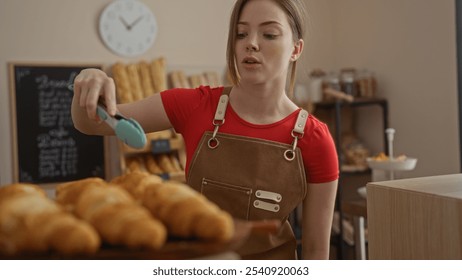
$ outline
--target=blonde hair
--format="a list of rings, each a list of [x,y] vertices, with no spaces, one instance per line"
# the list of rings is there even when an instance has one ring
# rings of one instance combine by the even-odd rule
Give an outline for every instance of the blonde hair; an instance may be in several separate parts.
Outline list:
[[[240,76],[237,68],[235,56],[235,44],[237,36],[237,27],[241,13],[244,7],[250,0],[237,0],[234,6],[230,19],[227,47],[227,63],[230,80],[234,85],[238,85],[240,81]],[[305,24],[305,7],[302,0],[271,0],[274,2],[284,11],[287,16],[289,24],[291,28],[294,39],[294,42],[304,38]],[[295,85],[297,61],[293,61],[290,74],[289,92],[289,96],[292,96],[294,87]]]

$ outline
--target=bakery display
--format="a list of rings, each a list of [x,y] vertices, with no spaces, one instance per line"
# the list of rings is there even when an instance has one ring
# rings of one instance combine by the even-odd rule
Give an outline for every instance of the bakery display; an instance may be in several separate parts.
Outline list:
[[[166,175],[171,175],[184,174],[184,169],[178,158],[178,156],[174,153],[167,153],[154,155],[151,153],[141,153],[130,155],[125,157],[125,164],[124,173],[127,173],[139,171],[161,176]]]
[[[200,194],[185,184],[140,171],[135,171],[117,177],[108,182],[100,178],[88,178],[57,184],[55,199],[48,198],[40,186],[31,184],[13,184],[0,187],[0,258],[81,258],[85,259],[124,258],[129,254],[131,258],[165,258],[188,257],[220,251],[240,244],[250,231],[248,226],[237,227],[232,217]]]

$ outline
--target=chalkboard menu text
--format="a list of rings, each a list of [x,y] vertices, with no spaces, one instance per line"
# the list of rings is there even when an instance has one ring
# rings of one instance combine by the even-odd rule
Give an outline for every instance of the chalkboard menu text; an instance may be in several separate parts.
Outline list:
[[[38,184],[63,182],[96,176],[104,178],[105,172],[104,138],[100,136],[90,136],[82,134],[74,128],[71,116],[71,105],[73,94],[71,86],[75,77],[82,69],[90,67],[99,68],[99,66],[49,65],[10,64],[10,75],[12,108],[13,134],[15,144],[14,163],[15,181],[34,183]]]

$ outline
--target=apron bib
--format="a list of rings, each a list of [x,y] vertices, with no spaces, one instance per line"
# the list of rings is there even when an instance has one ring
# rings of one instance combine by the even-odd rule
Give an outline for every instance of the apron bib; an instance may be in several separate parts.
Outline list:
[[[187,183],[221,208],[230,213],[235,219],[250,220],[278,219],[283,223],[278,233],[265,235],[259,234],[253,234],[237,252],[245,259],[296,259],[296,241],[291,227],[287,219],[289,215],[301,202],[306,195],[307,185],[304,166],[300,150],[297,146],[298,139],[302,137],[308,114],[305,110],[301,110],[292,132],[293,141],[292,145],[266,140],[222,133],[218,132],[219,127],[224,124],[224,117],[231,88],[225,88],[219,102],[213,122],[216,129],[212,132],[205,132],[202,137],[193,157],[188,174]]]

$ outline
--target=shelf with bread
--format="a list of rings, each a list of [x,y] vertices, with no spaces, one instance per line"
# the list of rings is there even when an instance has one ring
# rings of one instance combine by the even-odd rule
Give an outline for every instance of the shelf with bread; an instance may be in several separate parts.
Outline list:
[[[166,58],[160,57],[149,61],[143,61],[128,63],[117,62],[110,67],[111,73],[115,83],[118,103],[127,103],[137,101],[170,88],[195,88],[201,85],[209,85],[213,87],[222,85],[218,73],[213,71],[206,71],[202,73],[195,73],[187,76],[183,70],[170,71],[167,75]],[[172,179],[184,182],[185,178],[184,168],[186,160],[184,148],[184,143],[182,137],[171,129],[146,134],[147,140],[147,145],[142,149],[134,149],[120,142],[119,143],[120,165],[122,173],[130,172],[136,170],[146,171],[160,176],[166,179]]]

